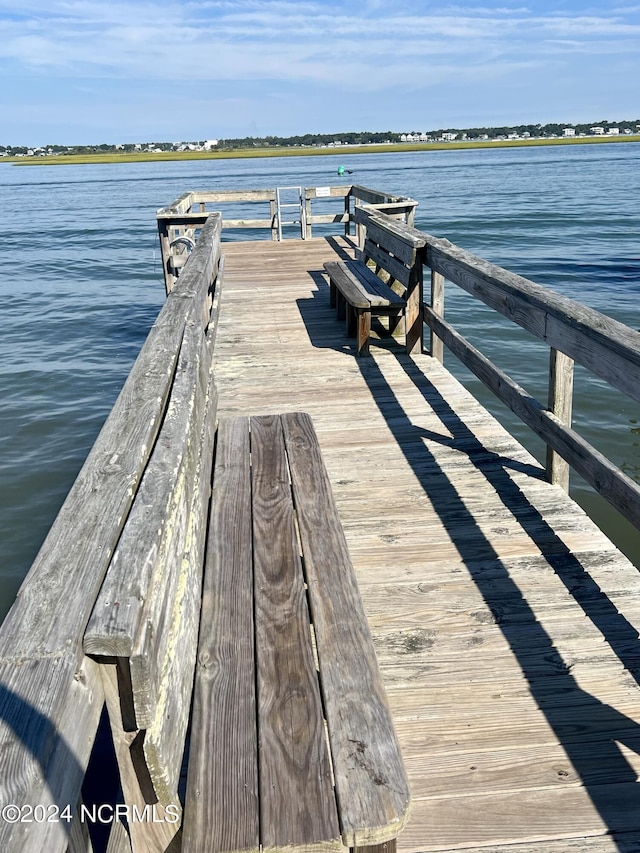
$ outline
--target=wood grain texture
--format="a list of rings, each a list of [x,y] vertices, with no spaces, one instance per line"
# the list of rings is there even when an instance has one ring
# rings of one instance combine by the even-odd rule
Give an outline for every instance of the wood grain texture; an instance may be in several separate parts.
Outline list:
[[[342,262],[333,262],[325,265],[325,269],[332,283],[336,286],[351,305],[360,308],[368,308],[371,303],[370,297],[359,278],[354,277],[346,268]]]
[[[223,419],[219,425],[203,593],[201,623],[194,700],[191,747],[185,808],[184,849],[202,851],[257,851],[259,846],[258,767],[255,686],[251,502],[249,455],[249,424],[247,419]]]
[[[341,817],[342,838],[345,846],[356,847],[378,844],[395,838],[407,819],[410,799],[408,783],[377,663],[373,643],[364,613],[348,550],[311,420],[307,415],[293,414],[282,418],[305,565],[305,570],[320,665],[320,675],[331,744],[334,775]]]
[[[168,620],[169,631],[163,660],[160,665],[160,676],[154,720],[147,730],[143,745],[144,756],[153,786],[159,801],[165,806],[179,802],[178,788],[191,705],[200,619],[202,579],[211,484],[211,472],[216,418],[217,394],[210,365],[206,385],[200,392],[206,400],[196,465],[193,472],[194,491],[188,519],[183,553],[179,562],[181,569],[173,604],[173,609]]]
[[[297,540],[282,429],[278,417],[251,418],[256,640],[257,652],[258,726],[260,749],[261,844],[264,851],[290,847],[303,850],[340,848],[340,836],[317,676],[310,640],[309,616]]]
[[[436,315],[444,318],[445,284],[444,276],[437,272],[431,270],[431,309]],[[432,329],[430,329],[430,355],[442,364],[444,363],[444,346],[442,341]]]
[[[203,382],[203,372],[208,378],[211,353],[203,334],[198,334],[198,340],[183,348],[181,355],[183,370],[179,371],[165,421],[141,488],[146,484],[147,476],[157,469],[151,465],[158,459],[161,472],[168,472],[165,489],[158,500],[154,489],[150,489],[150,501],[135,501],[130,522],[140,516],[142,530],[132,526],[132,537],[118,546],[122,561],[133,569],[153,559],[153,567],[147,590],[141,589],[137,615],[132,607],[127,609],[131,617],[138,616],[137,624],[132,620],[134,631],[130,659],[137,728],[148,728],[155,718],[163,671],[174,632],[175,603],[182,598],[187,577],[196,582],[193,572],[200,573],[201,566],[195,566],[195,557],[199,550],[199,543],[192,542],[194,517],[203,510],[194,500],[199,474],[200,449],[208,382]],[[139,542],[146,546],[145,528],[153,533],[160,530],[160,541],[156,549],[143,550],[144,559],[140,564],[129,555],[138,553]],[[183,615],[197,624],[198,609]],[[175,413],[179,428],[174,431],[171,416]],[[123,540],[131,526],[128,522],[123,533]],[[162,506],[168,497],[168,507]]]
[[[367,622],[364,613],[348,550],[311,419],[302,413],[282,417],[305,566],[305,572],[320,664],[320,676],[328,725],[336,787],[340,811],[343,843],[350,848],[381,843],[395,838],[407,819],[410,799],[409,789]]]
[[[578,302],[559,295],[524,278],[494,265],[463,250],[445,240],[428,237],[426,262],[429,266],[511,320],[534,334],[636,400],[640,400],[640,333]]]
[[[549,375],[548,409],[564,424],[570,427],[572,422],[574,363],[572,359],[552,348],[550,352]],[[570,465],[548,446],[546,468],[549,482],[562,486],[567,492],[569,489]]]
[[[178,812],[166,811],[162,804],[156,803],[148,784],[145,767],[140,765],[139,745],[144,736],[143,732],[126,732],[121,710],[122,694],[125,683],[122,676],[117,670],[121,663],[103,662],[100,667],[113,742],[124,800],[133,815],[134,807],[139,815],[148,815],[147,819],[131,820],[129,824],[129,833],[133,853],[165,853],[180,827],[179,820],[180,816],[179,801],[172,804]],[[146,805],[154,805],[154,810],[145,812]],[[152,819],[155,811],[156,819]]]
[[[74,808],[77,802],[104,702],[104,696],[97,665],[89,659],[83,659],[78,667],[75,653],[65,657],[0,663],[0,676],[2,680],[3,715],[0,721],[0,746],[2,757],[2,772],[0,776],[0,805],[15,804],[20,807],[57,806],[61,812],[68,803]],[[40,853],[44,850],[63,853],[70,842],[71,824],[64,821],[52,822],[10,822],[0,819],[0,848],[8,853]]]
[[[346,269],[362,281],[366,288],[372,305],[381,305],[403,307],[405,303],[404,299],[396,293],[389,287],[370,269],[364,264],[360,262],[353,262],[347,261],[344,265]]]
[[[390,255],[384,246],[380,246],[369,239],[367,232],[363,253],[365,258],[374,261],[381,268],[385,270],[391,275],[394,280],[399,282],[405,287],[409,285],[410,269],[394,257]]]

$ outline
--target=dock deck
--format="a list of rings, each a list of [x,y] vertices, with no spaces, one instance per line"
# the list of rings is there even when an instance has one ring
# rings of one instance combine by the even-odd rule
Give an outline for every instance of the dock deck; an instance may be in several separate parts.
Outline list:
[[[224,281],[214,359],[220,415],[307,411],[313,417],[352,555],[409,774],[413,797],[412,818],[397,842],[400,851],[439,851],[465,848],[546,853],[565,851],[640,851],[640,689],[637,682],[640,669],[640,578],[637,571],[561,488],[546,482],[543,469],[442,366],[428,355],[408,356],[400,346],[372,344],[370,358],[355,359],[354,346],[330,307],[322,262],[351,254],[352,245],[346,237],[300,241],[224,243]]]

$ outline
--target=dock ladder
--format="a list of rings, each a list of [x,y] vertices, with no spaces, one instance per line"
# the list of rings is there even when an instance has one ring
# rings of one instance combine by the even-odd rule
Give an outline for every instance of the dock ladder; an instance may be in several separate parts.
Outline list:
[[[275,220],[277,229],[277,237],[278,241],[283,240],[282,227],[286,225],[300,225],[301,238],[306,239],[306,213],[304,193],[302,187],[291,186],[276,188]],[[294,208],[298,210],[299,219],[287,220],[283,219],[282,211],[286,208]],[[284,198],[293,198],[293,193],[297,194],[297,201],[283,201],[281,193],[290,194]]]

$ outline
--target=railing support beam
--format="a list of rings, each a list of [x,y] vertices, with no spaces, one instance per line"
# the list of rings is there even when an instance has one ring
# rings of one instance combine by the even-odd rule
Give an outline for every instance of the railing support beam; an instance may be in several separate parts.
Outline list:
[[[574,360],[560,351],[550,348],[549,377],[548,410],[554,414],[565,426],[570,427],[572,422]],[[570,465],[564,460],[548,444],[547,448],[546,465],[547,477],[550,483],[560,485],[567,493],[569,489]]]

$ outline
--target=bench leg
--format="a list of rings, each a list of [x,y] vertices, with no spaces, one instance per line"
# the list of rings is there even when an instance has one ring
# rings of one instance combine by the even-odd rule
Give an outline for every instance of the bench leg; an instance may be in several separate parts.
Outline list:
[[[357,333],[357,352],[358,356],[364,356],[369,354],[369,345],[371,325],[371,311],[366,309],[359,309],[357,313],[358,326]]]
[[[356,327],[357,323],[356,312],[354,308],[351,304],[347,303],[346,306],[346,331],[347,337],[356,337],[357,331]]]
[[[337,317],[339,320],[345,318],[346,308],[346,301],[344,297],[341,292],[337,291],[336,296]]]
[[[336,287],[333,281],[331,280],[329,281],[330,293],[330,307],[336,307]]]
[[[401,326],[404,326],[403,321],[404,317],[402,312],[398,312],[398,314],[389,316],[389,334],[395,337],[399,336],[402,332],[401,331]]]

